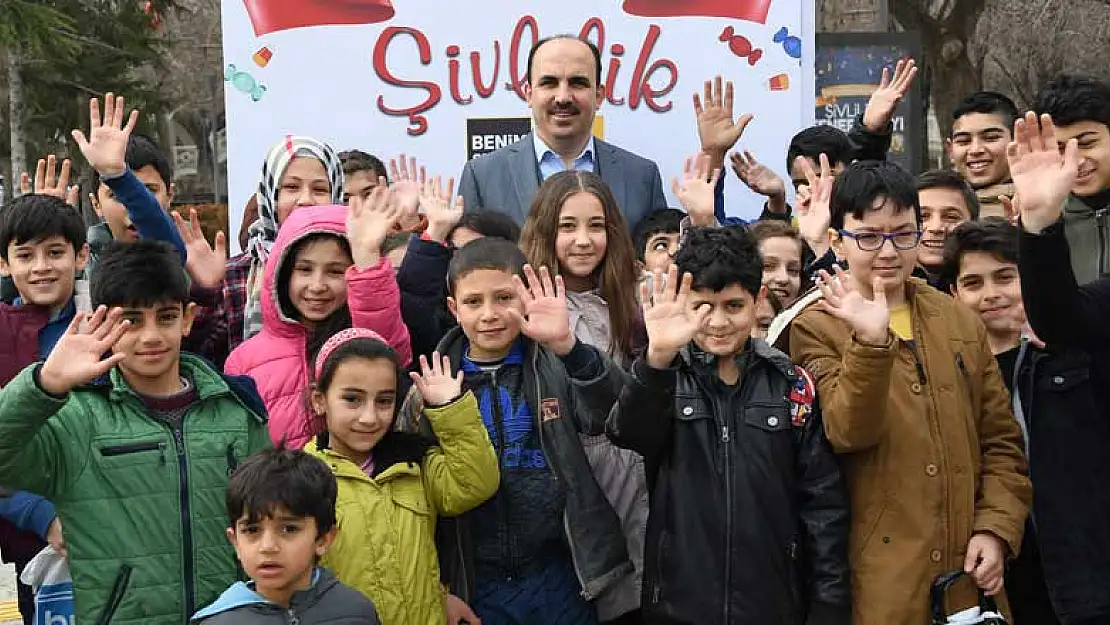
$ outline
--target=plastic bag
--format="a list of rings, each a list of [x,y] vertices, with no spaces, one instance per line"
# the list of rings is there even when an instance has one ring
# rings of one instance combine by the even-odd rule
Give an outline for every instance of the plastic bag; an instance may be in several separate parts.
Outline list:
[[[35,625],[75,625],[75,616],[73,586],[66,559],[48,545],[31,560],[22,573],[21,581],[35,590]]]
[[[1007,625],[993,598],[986,595],[982,590],[978,590],[979,604],[955,614],[945,616],[944,599],[950,587],[956,582],[968,575],[963,571],[954,571],[946,574],[939,575],[933,582],[930,594],[932,615],[931,625]]]

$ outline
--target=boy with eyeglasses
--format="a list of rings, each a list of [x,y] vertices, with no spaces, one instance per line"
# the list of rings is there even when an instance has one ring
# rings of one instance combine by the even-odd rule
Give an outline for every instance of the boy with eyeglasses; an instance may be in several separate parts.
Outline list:
[[[853,163],[833,181],[824,157],[820,177],[809,166],[814,208],[830,211],[830,246],[849,271],[821,272],[818,283],[823,299],[800,314],[789,330],[791,358],[813,374],[822,402],[825,430],[847,476],[851,503],[850,558],[854,624],[928,622],[929,584],[939,574],[963,568],[979,588],[992,595],[1001,594],[1005,560],[1018,552],[1031,499],[1021,431],[1011,414],[1010,401],[983,327],[974,313],[949,296],[912,277],[921,235],[921,210],[914,178],[895,164],[872,161]],[[978,604],[970,583],[949,594],[952,612]]]

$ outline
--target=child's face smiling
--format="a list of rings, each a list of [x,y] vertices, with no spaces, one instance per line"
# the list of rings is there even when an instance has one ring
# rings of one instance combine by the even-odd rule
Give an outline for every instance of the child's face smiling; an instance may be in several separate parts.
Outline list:
[[[478,269],[461,277],[456,281],[453,296],[448,298],[448,306],[460,324],[469,342],[470,356],[476,360],[491,361],[501,359],[507,355],[520,333],[520,328],[516,318],[508,313],[510,309],[523,315],[523,307],[512,279],[512,274],[507,271],[494,269]]]
[[[756,323],[756,301],[752,294],[738,284],[732,284],[717,292],[707,289],[698,289],[691,291],[688,304],[692,310],[697,310],[705,305],[710,306],[710,312],[694,337],[695,344],[703,351],[714,356],[725,358],[731,357],[740,352],[751,335]]]
[[[294,266],[289,279],[289,298],[303,323],[311,324],[323,321],[346,304],[347,293],[346,270],[353,262],[350,256],[335,237],[326,237],[304,243],[296,250],[293,260]]]
[[[334,451],[361,465],[370,457],[373,449],[391,428],[395,414],[397,377],[395,364],[386,358],[371,359],[352,357],[346,359],[336,367],[327,390],[314,390],[312,396],[313,408],[317,414],[325,417],[331,446]]]
[[[87,246],[75,253],[72,244],[62,236],[52,236],[33,243],[10,243],[7,251],[8,261],[0,260],[0,274],[11,277],[25,303],[45,307],[53,311],[62,309],[73,295],[76,272],[84,269],[88,258]]]

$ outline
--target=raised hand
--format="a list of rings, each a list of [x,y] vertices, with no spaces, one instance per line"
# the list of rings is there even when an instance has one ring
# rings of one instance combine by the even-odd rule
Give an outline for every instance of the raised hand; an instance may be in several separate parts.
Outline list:
[[[817,282],[823,296],[820,304],[823,309],[850,326],[860,341],[873,346],[885,345],[888,341],[889,331],[890,312],[880,277],[876,276],[873,281],[873,299],[868,299],[861,293],[851,277],[841,267],[835,267],[836,274],[833,278],[825,270],[820,270]]]
[[[81,313],[77,314],[40,369],[39,381],[44,390],[54,395],[64,395],[77,386],[91,381],[105,374],[125,358],[125,354],[119,353],[103,357],[129,328],[131,322],[122,320],[122,309],[116,308],[110,311],[102,305],[91,316]]]
[[[410,372],[410,377],[425,403],[431,406],[442,406],[450,403],[462,395],[463,373],[461,369],[452,377],[450,357],[434,352],[431,358],[431,365],[423,354],[419,358],[421,373]]]
[[[427,233],[431,239],[441,243],[445,242],[451,231],[462,217],[464,208],[462,196],[454,197],[454,178],[448,178],[446,191],[443,186],[441,176],[436,176],[432,178],[427,178],[421,186],[419,204],[428,220]]]
[[[27,172],[22,173],[20,183],[20,193],[24,195],[32,193],[51,196],[64,201],[71,206],[78,207],[79,185],[69,185],[71,173],[71,162],[68,158],[62,161],[60,174],[57,167],[57,159],[55,155],[50,155],[43,159],[38,160],[33,181]]]
[[[352,196],[347,215],[347,233],[355,266],[361,271],[376,266],[381,258],[380,250],[385,239],[392,230],[401,212],[401,208],[382,177],[379,183],[366,198]]]
[[[426,179],[426,172],[423,166],[418,168],[415,157],[406,158],[406,154],[401,154],[398,159],[390,159],[390,175],[393,180],[391,187],[394,197],[400,208],[399,220],[405,229],[419,221],[418,212],[420,205],[422,187]]]
[[[685,162],[683,179],[681,183],[677,177],[672,179],[672,190],[688,214],[694,226],[710,227],[715,224],[714,201],[714,190],[720,175],[720,169],[715,169],[710,173],[710,156],[703,152],[695,156],[687,158]]]
[[[1064,147],[1062,154],[1059,148],[1054,124],[1049,114],[1042,115],[1039,121],[1034,112],[1028,112],[1023,119],[1017,119],[1014,128],[1014,139],[1007,147],[1007,159],[1015,189],[1015,195],[1020,198],[1020,224],[1026,232],[1038,233],[1060,219],[1064,204],[1077,178],[1080,158],[1076,139],[1070,139]]]
[[[678,354],[695,336],[704,323],[711,310],[709,305],[702,305],[696,311],[690,308],[688,301],[693,281],[692,273],[683,274],[680,283],[677,265],[671,264],[666,277],[660,272],[654,273],[650,288],[646,282],[641,284],[641,294],[643,318],[648,339],[646,359],[649,366],[659,369],[667,368]]]
[[[704,103],[697,93],[693,93],[693,103],[697,121],[698,132],[702,150],[716,157],[723,163],[724,155],[736,144],[746,127],[754,117],[750,114],[744,114],[733,121],[734,87],[731,81],[725,82],[722,90],[722,76],[718,75],[712,81],[706,80],[704,84]]]
[[[771,169],[756,160],[750,151],[745,150],[742,154],[738,152],[732,153],[731,157],[732,167],[738,178],[754,192],[767,197],[781,196],[785,198],[786,189],[783,179]]]
[[[823,152],[819,157],[820,173],[815,171],[809,159],[800,156],[795,159],[795,166],[801,168],[807,180],[807,184],[798,189],[799,200],[796,212],[798,221],[799,233],[817,257],[821,256],[829,249],[828,232],[831,221],[831,196],[834,177],[827,157]]]
[[[873,132],[880,133],[885,131],[887,125],[893,117],[896,108],[909,91],[918,72],[914,59],[901,59],[896,64],[893,77],[887,68],[883,69],[880,85],[872,94],[865,109],[862,122],[865,128]]]
[[[546,346],[560,356],[566,355],[574,346],[576,339],[571,331],[564,284],[561,276],[556,275],[553,281],[547,267],[541,267],[538,275],[531,265],[525,265],[523,269],[527,282],[514,275],[513,280],[520,298],[524,305],[524,316],[510,309],[509,314],[518,320],[522,333],[537,342]]]
[[[225,278],[227,257],[226,237],[222,231],[218,232],[215,238],[215,248],[210,246],[201,229],[196,210],[191,208],[189,223],[185,222],[179,212],[173,211],[172,217],[185,244],[187,256],[185,267],[192,281],[198,286],[210,289],[219,287]]]
[[[124,124],[125,105],[124,98],[108,93],[105,97],[105,108],[103,118],[100,113],[99,100],[95,97],[90,99],[90,133],[88,137],[79,129],[73,130],[71,134],[86,159],[101,176],[117,176],[123,174],[126,169],[125,156],[129,138],[139,118],[139,111],[133,110]]]

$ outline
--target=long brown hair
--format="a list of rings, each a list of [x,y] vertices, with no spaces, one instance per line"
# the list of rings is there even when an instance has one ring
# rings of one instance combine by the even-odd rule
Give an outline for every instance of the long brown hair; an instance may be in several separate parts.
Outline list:
[[[536,268],[547,266],[551,271],[560,267],[555,247],[561,209],[566,200],[577,193],[585,192],[596,196],[603,208],[607,241],[605,254],[592,276],[593,282],[608,306],[611,338],[609,354],[619,357],[629,356],[632,351],[639,319],[639,307],[636,295],[637,273],[635,252],[627,224],[608,185],[595,173],[570,170],[552,175],[542,184],[533,201],[520,238],[520,246],[529,263]]]

